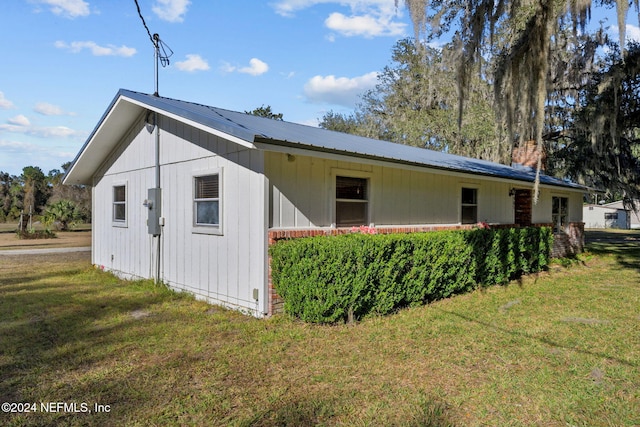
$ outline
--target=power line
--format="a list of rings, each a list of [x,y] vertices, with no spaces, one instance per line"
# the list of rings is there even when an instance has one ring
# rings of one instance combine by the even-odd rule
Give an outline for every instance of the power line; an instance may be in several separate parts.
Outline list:
[[[134,0],[137,8],[138,13],[143,25],[146,30],[150,40],[154,45],[155,48],[156,44],[152,35],[149,29],[141,12],[141,10],[137,0]]]
[[[158,56],[160,60],[162,66],[165,67],[170,64],[169,58],[173,55],[173,51],[166,43],[162,41],[157,33],[151,34],[151,31],[149,29],[143,16],[139,5],[138,0],[134,0],[137,8],[138,14],[147,33],[151,42],[156,50],[158,50]],[[162,51],[162,54],[159,52]]]

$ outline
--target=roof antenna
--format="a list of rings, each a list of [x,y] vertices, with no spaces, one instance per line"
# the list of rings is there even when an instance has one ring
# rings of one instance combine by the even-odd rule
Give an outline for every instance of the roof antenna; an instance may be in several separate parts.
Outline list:
[[[146,31],[154,47],[154,96],[159,97],[159,88],[158,65],[159,63],[164,67],[170,64],[169,58],[173,55],[173,52],[169,46],[161,40],[159,35],[155,32],[152,36],[141,12],[138,0],[134,0],[136,5],[139,16]]]

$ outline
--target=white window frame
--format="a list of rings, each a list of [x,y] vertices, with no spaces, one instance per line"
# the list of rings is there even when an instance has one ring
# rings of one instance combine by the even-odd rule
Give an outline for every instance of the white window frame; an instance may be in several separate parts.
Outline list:
[[[337,226],[337,202],[366,203],[366,212],[365,225],[373,226],[372,218],[373,182],[373,173],[369,172],[341,169],[332,169],[331,174],[331,216],[331,224],[332,228],[345,228],[352,227],[352,225],[346,226]],[[338,199],[336,196],[337,178],[339,177],[362,179],[366,180],[367,190],[367,196],[366,200],[342,199]]]
[[[111,189],[111,210],[112,226],[117,227],[122,227],[124,228],[128,227],[128,220],[129,216],[128,209],[129,202],[128,187],[128,182],[118,182],[112,184]],[[116,188],[124,187],[124,201],[115,201],[116,193]],[[116,207],[121,205],[125,206],[124,207],[124,219],[116,219]]]
[[[459,224],[477,224],[479,220],[479,199],[480,193],[479,186],[472,184],[468,184],[462,183],[459,187],[458,197],[459,205]],[[474,222],[468,223],[463,222],[463,213],[464,207],[475,207],[476,211],[476,217]],[[462,196],[462,190],[467,189],[475,191],[475,203],[463,203]]]
[[[223,214],[224,210],[223,173],[222,168],[216,169],[199,172],[193,175],[191,181],[192,230],[192,233],[197,234],[223,235]],[[218,176],[218,198],[206,199],[196,199],[196,182],[197,178],[216,175]],[[218,201],[218,224],[197,224],[197,203],[205,201]]]
[[[557,194],[559,195],[552,195],[551,208],[551,215],[553,226],[553,232],[564,232],[566,233],[569,227],[569,197],[566,195]],[[554,213],[554,199],[559,199],[559,207],[561,211],[562,199],[566,200],[566,211],[563,215],[562,212]],[[562,227],[562,220],[563,216],[565,218],[564,224],[565,223],[564,227]]]

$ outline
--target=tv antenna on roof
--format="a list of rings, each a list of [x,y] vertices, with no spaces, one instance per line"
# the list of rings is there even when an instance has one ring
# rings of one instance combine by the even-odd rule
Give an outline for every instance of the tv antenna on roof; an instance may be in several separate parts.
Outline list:
[[[173,52],[169,46],[161,40],[159,34],[155,33],[152,35],[146,23],[137,0],[134,0],[137,8],[138,13],[143,25],[146,30],[150,40],[154,47],[154,96],[159,96],[159,89],[158,64],[160,63],[164,68],[171,63],[169,59],[173,54]]]

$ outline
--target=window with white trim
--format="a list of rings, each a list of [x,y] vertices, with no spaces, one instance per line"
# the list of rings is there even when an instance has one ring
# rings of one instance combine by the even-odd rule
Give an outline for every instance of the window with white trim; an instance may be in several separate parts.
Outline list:
[[[568,197],[552,197],[552,215],[553,231],[557,232],[566,230],[568,223]]]
[[[478,222],[477,210],[478,206],[477,201],[477,188],[467,188],[463,187],[461,190],[461,224],[474,224]]]
[[[126,185],[118,185],[113,187],[112,215],[112,220],[115,225],[126,225],[127,217],[127,196]]]
[[[220,227],[220,174],[213,174],[194,177],[194,226],[199,227]]]
[[[369,203],[368,194],[368,180],[365,178],[361,178],[342,176],[336,176],[336,227],[345,227],[365,225],[369,225],[368,216],[368,207]]]

